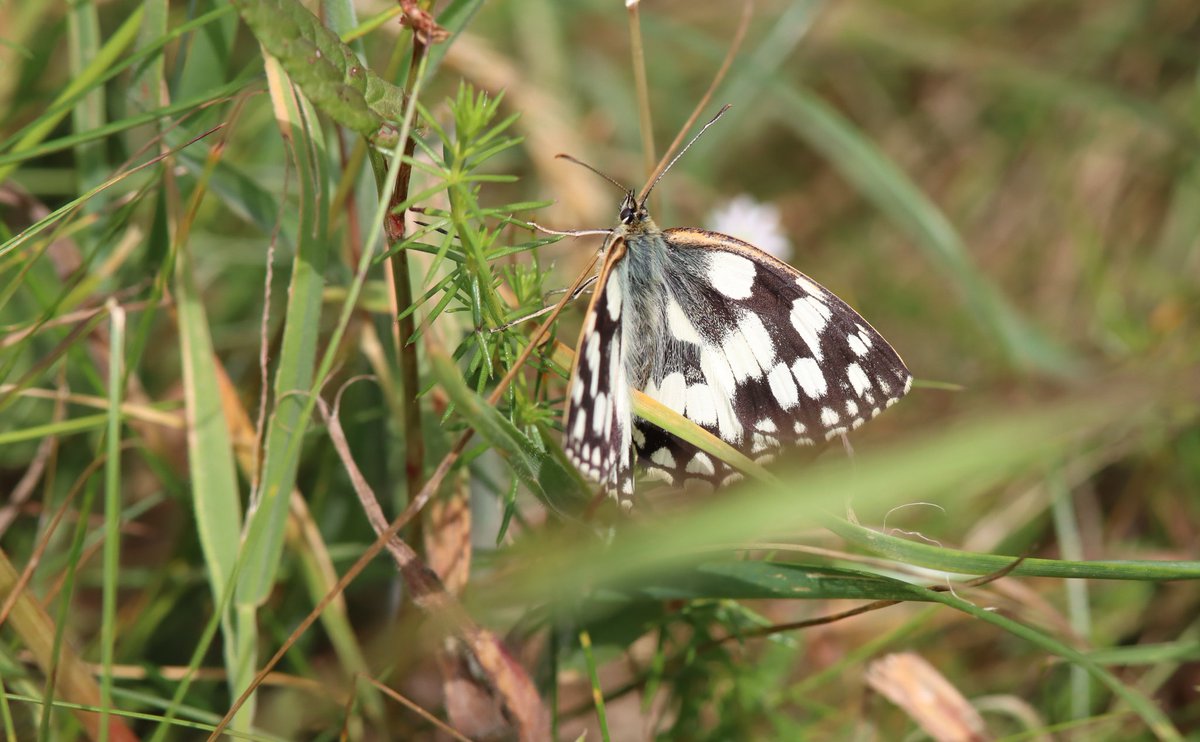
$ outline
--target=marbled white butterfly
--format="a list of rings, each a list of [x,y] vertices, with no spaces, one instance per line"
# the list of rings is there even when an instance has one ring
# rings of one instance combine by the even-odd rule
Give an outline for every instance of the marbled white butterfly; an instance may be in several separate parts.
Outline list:
[[[716,486],[739,478],[738,472],[694,446],[632,414],[630,389],[639,389],[756,460],[772,455],[783,445],[815,446],[858,427],[907,394],[913,378],[897,353],[860,315],[839,298],[791,266],[749,244],[726,235],[693,228],[660,229],[646,212],[646,200],[657,178],[640,198],[627,190],[617,225],[606,237],[602,264],[577,347],[564,418],[564,449],[572,463],[626,507],[632,505],[634,453],[649,475],[678,485],[697,478]]]

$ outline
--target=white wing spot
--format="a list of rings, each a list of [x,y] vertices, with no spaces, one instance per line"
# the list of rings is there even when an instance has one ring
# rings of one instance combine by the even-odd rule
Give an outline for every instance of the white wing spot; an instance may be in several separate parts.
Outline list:
[[[663,469],[653,468],[645,469],[645,474],[648,479],[651,479],[665,482],[670,485],[674,482],[674,478],[671,473]]]
[[[759,431],[769,433],[773,433],[777,431],[777,427],[774,421],[769,418],[763,418],[755,423],[754,428]]]
[[[824,294],[822,288],[803,275],[798,275],[795,279],[796,283],[804,290],[811,295],[819,297]]]
[[[592,333],[589,338],[585,354],[585,359],[588,365],[588,368],[591,373],[590,392],[593,396],[597,393],[600,371],[600,336],[596,333]]]
[[[752,433],[751,453],[757,453],[780,446],[778,440],[771,436],[758,433]]]
[[[836,424],[840,419],[836,411],[828,407],[824,407],[821,411],[820,419],[822,424],[827,427],[830,427]]]
[[[572,381],[571,396],[576,405],[582,400],[584,390],[584,386],[581,379],[577,377]]]
[[[914,378],[910,375],[906,377],[904,385],[904,394],[907,394],[911,390],[913,379]]]
[[[747,312],[740,319],[739,328],[749,347],[759,368],[764,372],[775,364],[776,356],[776,350],[774,341],[765,327],[760,317],[755,313]]]
[[[815,399],[822,397],[827,391],[827,382],[820,365],[812,358],[800,358],[793,365],[791,370],[797,381],[808,397]]]
[[[866,421],[862,418],[855,418],[850,425],[852,430],[859,428]]]
[[[714,388],[714,402],[716,409],[718,429],[721,438],[729,443],[736,444],[740,442],[742,437],[742,426],[732,406],[732,397],[726,392]]]
[[[574,411],[575,418],[572,430],[572,439],[579,439],[583,437],[586,429],[586,415],[582,409],[579,409]]]
[[[698,345],[702,343],[701,337],[684,312],[681,306],[673,298],[668,300],[667,312],[668,328],[677,340],[686,341]]]
[[[670,449],[663,447],[655,451],[650,458],[652,462],[664,468],[673,469],[677,466]]]
[[[793,430],[797,435],[801,435],[805,433],[807,429],[805,424],[798,421],[794,423]]]
[[[698,473],[710,476],[715,475],[715,469],[712,461],[707,454],[698,451],[686,467],[686,472],[691,473]]]
[[[609,417],[608,412],[608,394],[600,393],[595,396],[592,411],[593,418],[592,425],[593,431],[598,434],[602,433],[604,429],[605,419]]]
[[[831,317],[832,311],[822,300],[814,296],[809,296],[804,299],[824,320],[828,320]],[[822,327],[824,326],[824,322],[822,322]]]
[[[612,280],[607,283],[606,289],[607,307],[610,318],[615,321],[620,317],[622,306],[622,289],[620,280]]]
[[[793,306],[790,316],[791,322],[803,341],[807,344],[813,357],[819,361],[823,359],[819,335],[827,323],[825,319],[815,310],[811,304],[803,299],[798,299],[793,302]]]
[[[848,344],[851,350],[855,355],[860,357],[865,356],[868,352],[868,348],[862,341],[858,335],[848,335]]]
[[[785,410],[793,407],[799,402],[799,393],[792,375],[785,363],[778,363],[768,376],[769,385],[777,403]]]
[[[736,381],[740,382],[752,377],[757,378],[761,373],[761,368],[757,362],[753,351],[743,333],[739,331],[734,331],[725,336],[721,349],[723,355]]]
[[[858,406],[856,402],[852,399],[848,399],[846,403],[846,409],[847,415],[852,417],[858,414]]]
[[[705,384],[695,384],[688,387],[686,393],[686,416],[693,421],[700,425],[712,425],[717,423],[717,411],[713,394],[709,386]]]
[[[870,381],[866,374],[858,363],[850,363],[847,368],[847,377],[853,387],[854,391],[861,397],[870,386]]]
[[[632,438],[638,447],[644,447],[646,443],[645,435],[641,430],[635,427],[632,431]]]
[[[687,386],[683,374],[678,371],[665,377],[652,396],[664,405],[683,415],[686,403],[686,394]]]
[[[714,288],[727,297],[733,299],[746,299],[751,296],[756,270],[754,263],[750,260],[737,254],[725,252],[714,252],[709,256],[708,277]]]
[[[702,347],[700,358],[700,367],[709,385],[727,394],[731,394],[736,385],[735,377],[728,361],[722,353],[711,346],[706,345]]]
[[[592,465],[598,468],[601,464],[601,450],[599,446],[592,450],[591,461]],[[586,458],[586,452],[585,455]]]
[[[856,324],[859,339],[864,346],[868,348],[872,347],[872,341],[869,332],[862,326]]]

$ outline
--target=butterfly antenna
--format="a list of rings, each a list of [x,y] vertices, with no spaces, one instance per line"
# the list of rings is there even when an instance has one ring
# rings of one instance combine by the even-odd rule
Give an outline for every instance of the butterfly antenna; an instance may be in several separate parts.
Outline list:
[[[742,15],[730,46],[721,65],[706,91],[689,116],[664,154],[658,165],[647,180],[656,182],[661,171],[665,169],[665,165],[682,141],[686,133],[694,124],[708,105],[732,64],[742,44],[753,12],[753,0],[744,0]],[[651,186],[646,186],[639,201],[644,202]]]
[[[709,122],[705,124],[689,142],[660,171],[654,179],[639,196],[638,201],[639,205],[644,205],[652,190],[671,168],[706,131],[710,127],[730,109],[731,105],[726,103]]]
[[[570,155],[563,153],[556,154],[556,159],[563,159],[583,167],[598,175],[614,185],[624,193],[632,195],[632,190],[623,185],[615,179],[592,166]]]

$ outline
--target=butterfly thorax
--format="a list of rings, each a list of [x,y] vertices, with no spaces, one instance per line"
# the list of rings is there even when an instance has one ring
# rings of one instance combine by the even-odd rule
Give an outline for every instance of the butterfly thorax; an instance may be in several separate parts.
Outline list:
[[[629,382],[633,388],[642,389],[657,370],[662,361],[661,339],[666,325],[666,307],[670,252],[661,230],[648,216],[640,215],[632,223],[620,225],[616,234],[624,239],[626,246],[625,255],[614,268],[614,279],[618,281],[627,304],[624,361]]]

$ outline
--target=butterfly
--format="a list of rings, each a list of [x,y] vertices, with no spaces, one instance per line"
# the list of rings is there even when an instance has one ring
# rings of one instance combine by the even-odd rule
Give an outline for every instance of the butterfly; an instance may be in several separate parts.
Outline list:
[[[788,264],[735,237],[695,228],[660,229],[646,211],[646,200],[657,178],[640,198],[628,189],[620,208],[618,225],[608,233],[603,250],[604,259],[584,319],[567,393],[564,421],[564,452],[587,479],[597,482],[627,510],[632,505],[635,463],[641,463],[648,476],[680,486],[698,480],[716,487],[741,478],[729,465],[632,413],[631,388],[639,390],[760,462],[787,446],[815,446],[855,429],[895,403],[910,390],[913,378],[898,354],[872,326],[840,298]]]

